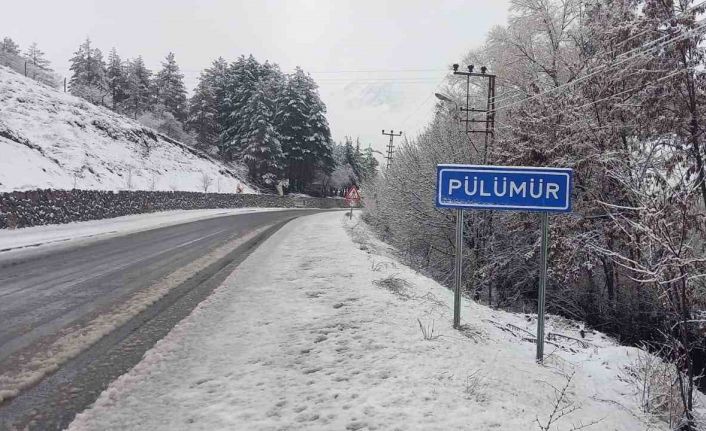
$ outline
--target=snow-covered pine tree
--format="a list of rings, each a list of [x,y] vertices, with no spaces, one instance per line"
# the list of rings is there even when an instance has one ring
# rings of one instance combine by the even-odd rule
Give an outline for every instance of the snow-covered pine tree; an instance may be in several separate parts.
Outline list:
[[[81,45],[70,60],[71,64],[70,69],[73,73],[69,83],[69,90],[72,94],[76,95],[96,104],[106,104],[106,97],[110,95],[106,81],[106,66],[101,51],[97,48],[91,48],[91,40],[87,38]]]
[[[14,42],[14,40],[9,37],[4,37],[0,46],[0,51],[10,54],[19,55],[20,53],[20,49],[18,44]]]
[[[189,101],[189,111],[187,121],[189,129],[195,132],[197,146],[204,151],[209,151],[216,146],[218,139],[218,113],[214,90],[206,76],[206,72],[202,72],[199,78],[199,81],[193,95]]]
[[[138,56],[137,58],[129,62],[127,78],[127,98],[125,102],[126,110],[135,118],[150,109],[151,101],[151,71],[145,65],[141,56]]]
[[[0,63],[4,66],[10,67],[17,71],[19,56],[20,52],[19,47],[12,39],[8,37],[4,37],[0,46]]]
[[[175,59],[174,53],[170,52],[162,64],[162,69],[156,74],[153,85],[155,89],[156,103],[160,104],[179,121],[185,123],[187,116],[187,100],[185,87],[183,81],[184,76],[180,71]]]
[[[282,167],[283,156],[279,137],[274,125],[275,95],[277,84],[273,78],[258,81],[242,112],[246,122],[241,127],[243,134],[240,140],[239,157],[248,167],[251,180],[269,187],[274,187],[282,174]]]
[[[28,77],[32,78],[46,85],[56,88],[59,84],[59,78],[54,74],[49,66],[49,62],[43,56],[44,54],[33,43],[33,48],[28,51],[30,58],[21,55],[19,47],[11,38],[5,37],[0,44],[0,65],[6,66],[22,74],[26,73]]]
[[[288,171],[290,182],[290,188],[301,191],[314,179],[317,173],[330,174],[336,166],[332,154],[332,146],[329,126],[325,116],[326,108],[318,94],[318,87],[312,78],[298,67],[289,77],[282,95],[281,108],[278,121],[283,139],[283,150],[287,156]]]
[[[17,71],[19,56],[19,47],[12,39],[8,37],[4,37],[0,46],[0,64],[11,68]]]
[[[45,57],[45,53],[39,49],[37,43],[33,42],[25,53],[24,57],[27,63],[27,73],[29,77],[50,86],[55,87],[58,83],[57,78],[50,67],[50,62]]]
[[[33,65],[37,69],[48,71],[53,70],[49,67],[50,63],[45,57],[45,53],[39,49],[37,43],[33,42],[24,54],[27,59],[29,64]]]
[[[304,85],[304,94],[308,117],[306,124],[308,135],[306,139],[305,144],[309,151],[307,161],[312,170],[316,169],[327,175],[331,173],[335,167],[335,163],[332,152],[332,142],[330,129],[326,116],[326,107],[319,95],[317,85],[311,77],[302,73],[301,81]],[[305,177],[305,181],[309,181],[312,177]]]
[[[106,73],[106,79],[112,102],[112,109],[115,111],[123,111],[123,105],[128,96],[127,68],[119,56],[115,48],[112,48],[109,55]]]
[[[221,120],[225,111],[226,86],[227,80],[228,64],[226,60],[221,57],[215,60],[207,71],[207,79],[212,90],[215,98],[213,106],[216,112],[214,120],[216,124],[215,128],[217,135],[213,141],[213,145],[220,149],[222,136],[221,133],[224,129],[224,125]]]
[[[289,191],[303,191],[305,183],[304,177],[307,172],[307,167],[311,171],[313,167],[308,165],[310,148],[308,148],[309,126],[308,127],[309,109],[306,101],[304,77],[302,70],[297,68],[295,72],[287,78],[283,86],[279,102],[280,109],[277,113],[276,126],[281,138],[282,150],[284,158],[286,175],[289,181]]]
[[[199,82],[189,103],[188,128],[195,132],[197,145],[202,149],[209,152],[218,151],[220,141],[221,123],[223,116],[225,89],[225,82],[228,65],[224,59],[220,57],[212,63],[211,67],[204,70],[199,77]]]
[[[28,77],[54,88],[58,85],[58,78],[52,71],[49,61],[44,57],[44,53],[39,48],[36,43],[32,43],[25,53],[21,58],[19,52],[19,47],[10,39],[6,37],[7,46],[7,50],[3,50],[3,59],[2,63],[20,72],[24,71]]]
[[[355,147],[351,137],[346,136],[344,146],[344,163],[349,165],[355,173],[357,179],[362,179],[363,169],[361,165],[361,161],[362,155],[360,151],[360,144],[357,139],[356,142]]]
[[[251,121],[247,115],[246,110],[250,99],[255,92],[262,74],[261,69],[262,67],[251,54],[249,57],[242,56],[229,65],[225,74],[224,85],[223,108],[219,115],[219,123],[221,128],[220,143],[220,153],[225,160],[231,160],[238,157],[244,137],[249,135]]]
[[[367,181],[373,180],[377,174],[379,163],[374,156],[373,151],[369,144],[368,146],[363,152],[362,160],[362,164],[364,175],[364,180]]]

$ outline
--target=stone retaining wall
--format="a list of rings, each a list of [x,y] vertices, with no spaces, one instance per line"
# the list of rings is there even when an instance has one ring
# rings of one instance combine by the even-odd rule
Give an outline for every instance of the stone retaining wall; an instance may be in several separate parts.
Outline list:
[[[343,199],[321,198],[310,198],[269,195],[150,191],[122,191],[118,192],[89,190],[33,190],[20,192],[0,193],[0,229],[66,223],[115,217],[156,211],[250,207],[339,208],[344,206]]]

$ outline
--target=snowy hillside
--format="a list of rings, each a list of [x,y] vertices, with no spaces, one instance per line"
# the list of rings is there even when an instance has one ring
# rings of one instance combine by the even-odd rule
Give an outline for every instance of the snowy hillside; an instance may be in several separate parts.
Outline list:
[[[163,190],[204,191],[204,183],[209,183],[208,192],[234,193],[238,184],[242,184],[244,193],[252,193],[256,191],[240,179],[243,175],[202,153],[168,138],[125,117],[65,93],[49,88],[0,65],[0,192],[41,188],[65,189],[140,190]]]

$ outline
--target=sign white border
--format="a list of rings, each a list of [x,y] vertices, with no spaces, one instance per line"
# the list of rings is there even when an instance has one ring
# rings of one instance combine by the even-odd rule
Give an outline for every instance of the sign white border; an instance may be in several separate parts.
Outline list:
[[[437,188],[438,192],[436,205],[439,207],[452,208],[470,208],[490,210],[524,210],[547,211],[559,211],[564,212],[568,211],[571,206],[571,176],[566,168],[521,167],[477,165],[449,165],[441,164],[437,166]],[[564,206],[533,206],[478,204],[472,203],[465,204],[459,203],[443,203],[441,181],[444,172],[466,172],[474,170],[485,172],[501,174],[526,173],[539,173],[549,175],[554,175],[560,177],[564,177],[566,181],[566,201]]]

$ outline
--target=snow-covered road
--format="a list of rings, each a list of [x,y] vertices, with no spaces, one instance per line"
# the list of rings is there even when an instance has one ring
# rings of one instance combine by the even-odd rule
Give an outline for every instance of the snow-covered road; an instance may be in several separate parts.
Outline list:
[[[70,430],[298,430],[413,430],[533,430],[546,423],[556,403],[556,389],[568,388],[559,406],[577,409],[559,420],[550,428],[559,430],[596,423],[587,429],[604,430],[668,429],[641,414],[633,388],[619,379],[626,366],[636,359],[637,349],[620,347],[599,333],[589,334],[582,344],[566,339],[546,348],[549,355],[543,367],[534,363],[534,343],[523,341],[534,329],[534,317],[501,312],[471,303],[463,303],[464,331],[450,329],[450,291],[394,260],[385,246],[371,237],[357,220],[349,221],[340,213],[327,213],[295,219],[266,241],[209,297],[149,352],[135,368],[112,383],[90,410],[78,415]],[[577,325],[562,319],[549,317],[548,331],[579,337]],[[423,338],[421,327],[434,333]]]

